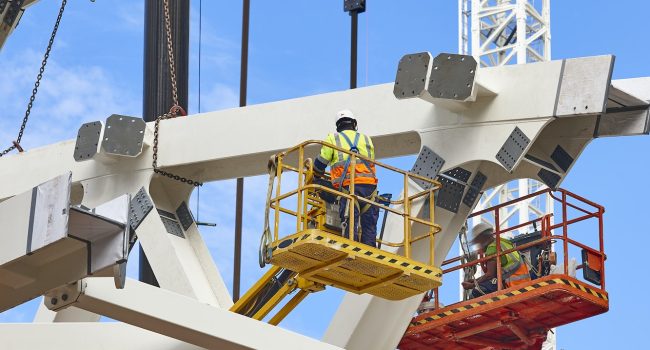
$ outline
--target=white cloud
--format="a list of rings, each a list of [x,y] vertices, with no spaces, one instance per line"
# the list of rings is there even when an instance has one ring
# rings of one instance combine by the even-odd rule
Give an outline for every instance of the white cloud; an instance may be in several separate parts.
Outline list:
[[[27,126],[22,143],[27,149],[75,137],[78,128],[82,123],[95,120],[103,121],[112,113],[135,115],[140,115],[141,105],[139,95],[132,94],[133,88],[116,82],[104,68],[97,66],[72,66],[64,67],[51,58],[46,68]],[[0,103],[3,107],[0,111],[0,142],[2,146],[10,144],[15,138],[25,112],[41,59],[40,55],[29,49],[5,58],[0,63],[0,72],[3,72],[3,77],[0,81]]]
[[[203,92],[201,97],[202,111],[214,111],[229,108],[233,108],[239,106],[239,95],[234,88],[224,84],[216,83],[207,92]]]
[[[200,31],[202,55],[202,63],[205,68],[215,69],[219,72],[229,72],[234,68],[239,68],[239,57],[240,43],[230,40],[219,33],[222,29],[213,25],[209,15],[203,14]],[[199,43],[199,18],[198,5],[191,8],[190,22],[190,28],[191,35],[190,39],[192,47],[198,47]],[[193,60],[197,59],[198,50],[192,50],[191,55]]]
[[[125,4],[120,4],[117,9],[119,19],[118,21],[121,25],[115,27],[116,29],[122,27],[130,30],[134,30],[139,32],[143,30],[144,24],[144,1],[136,1],[134,2],[128,2]]]

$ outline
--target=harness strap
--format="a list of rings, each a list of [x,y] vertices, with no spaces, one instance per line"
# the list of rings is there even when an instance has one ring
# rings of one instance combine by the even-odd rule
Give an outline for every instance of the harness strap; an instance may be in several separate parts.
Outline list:
[[[343,133],[340,134],[343,136],[350,147],[350,151],[357,153],[358,153],[357,144],[359,138],[359,134],[357,132],[355,135],[355,140],[353,144],[348,137]],[[343,188],[343,184],[345,179],[347,176],[347,174],[351,160],[351,157],[348,156],[347,160],[345,161],[344,170],[342,175],[339,181],[339,188]]]
[[[355,138],[353,143],[348,136],[344,133],[341,133],[341,134],[346,141],[350,147],[350,151],[351,151],[355,153],[359,153],[358,147],[358,143],[360,136],[360,134],[355,132]]]
[[[355,207],[360,210],[359,211],[360,215],[363,214],[369,210],[372,205],[369,203],[365,203],[365,201],[362,207],[359,201],[355,201]],[[362,197],[371,201],[376,202],[377,197],[378,198],[384,198],[378,196],[378,191],[376,188],[371,195],[367,197]],[[348,194],[350,193],[348,189],[344,187],[340,189],[343,193]],[[346,211],[346,217],[348,217],[348,211]]]
[[[353,143],[350,139],[345,133],[340,133],[346,141],[350,147],[350,151],[360,155],[358,148],[358,142],[360,137],[360,133],[355,133],[355,138]],[[342,188],[343,182],[348,176],[348,171],[351,160],[351,157],[347,157],[349,158],[345,161],[344,170],[340,180],[339,181],[339,188]],[[372,177],[376,177],[375,170],[371,166],[367,160],[360,158],[361,162],[372,172]],[[370,157],[369,148],[368,136],[364,135],[366,142],[366,149]],[[337,142],[337,146],[341,147],[340,142],[339,133],[335,133],[335,138]],[[343,159],[340,155],[341,161]],[[343,153],[339,151],[339,154]]]
[[[361,215],[367,212],[372,206],[370,203],[366,203],[364,202],[362,207],[359,201],[355,201],[355,204],[359,210],[360,214]],[[377,197],[378,191],[375,189],[372,194],[368,197],[363,197],[371,201],[375,202]]]

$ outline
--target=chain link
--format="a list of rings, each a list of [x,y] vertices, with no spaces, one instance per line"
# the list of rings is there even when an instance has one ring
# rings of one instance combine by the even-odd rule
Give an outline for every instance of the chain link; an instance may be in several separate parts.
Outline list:
[[[158,117],[155,122],[154,132],[153,155],[153,160],[152,165],[155,173],[159,174],[166,177],[197,187],[202,185],[202,183],[194,180],[190,179],[174,174],[159,169],[157,164],[158,158],[158,149],[159,129],[160,121],[177,117],[176,113],[178,110],[172,107],[172,111]]]
[[[15,145],[13,145],[9,147],[1,152],[0,153],[0,157],[1,157],[7,154],[13,150],[16,149]]]
[[[197,187],[202,185],[203,183],[190,179],[171,173],[165,171],[158,168],[158,146],[160,121],[167,119],[175,118],[180,115],[185,115],[185,112],[178,102],[177,86],[175,68],[175,61],[172,43],[172,34],[170,17],[169,12],[169,0],[164,0],[163,4],[168,56],[172,91],[173,106],[168,113],[158,116],[155,121],[152,165],[154,172],[163,176]]]
[[[172,42],[172,34],[170,17],[169,10],[169,0],[164,0],[164,6],[163,4],[164,12],[165,28],[166,32],[167,42],[168,58],[169,64],[170,76],[172,88],[172,98],[174,106],[179,106],[178,99],[177,90],[177,86],[175,68],[175,60],[173,47]]]
[[[67,0],[63,0],[54,26],[41,65],[28,105],[19,131],[18,136],[13,145],[9,147],[0,153],[0,158],[11,151],[18,148],[21,153],[22,151],[20,145],[33,105],[37,95],[41,80],[43,76],[52,47],[67,3]]]

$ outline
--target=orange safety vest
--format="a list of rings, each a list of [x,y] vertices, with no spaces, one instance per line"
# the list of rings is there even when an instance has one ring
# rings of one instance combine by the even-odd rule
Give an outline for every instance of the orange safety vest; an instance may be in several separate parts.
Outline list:
[[[510,287],[521,284],[526,283],[531,281],[528,267],[524,261],[522,256],[519,252],[515,251],[502,256],[502,258],[506,258],[507,263],[501,267],[502,269],[502,274],[509,275],[504,278],[505,286]],[[508,250],[513,248],[514,246],[510,241],[504,238],[501,238],[501,246],[502,250]],[[485,273],[486,271],[486,267],[482,266]],[[496,241],[489,245],[496,245]]]
[[[519,267],[510,277],[505,279],[506,287],[510,287],[526,283],[531,281],[529,271],[527,266],[523,261]]]
[[[331,159],[322,159],[331,164],[331,181],[334,187],[338,189],[343,185],[343,187],[349,186],[352,169],[351,160],[348,154],[329,148],[333,151]],[[355,132],[354,142],[344,132],[332,134],[333,140],[337,147],[349,150],[355,153],[374,159],[374,152],[372,143],[369,137],[360,133]],[[355,168],[355,175],[354,180],[355,184],[368,184],[375,185],[379,182],[376,176],[376,168],[374,164],[363,159],[357,158]],[[358,148],[359,141],[362,136],[365,142],[364,147]],[[345,139],[345,145],[342,144],[341,138]],[[323,158],[323,151],[320,158]]]

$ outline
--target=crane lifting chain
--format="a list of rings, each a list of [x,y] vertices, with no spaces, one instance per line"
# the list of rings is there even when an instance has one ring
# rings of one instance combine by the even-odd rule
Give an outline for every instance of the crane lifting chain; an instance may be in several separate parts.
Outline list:
[[[63,0],[54,26],[42,62],[31,96],[29,100],[21,126],[19,130],[18,136],[11,146],[0,152],[0,158],[15,149],[23,153],[23,148],[20,144],[27,123],[39,88],[41,79],[42,79],[53,44],[68,0]]]
[[[172,43],[171,25],[169,11],[169,0],[164,0],[163,5],[166,36],[171,85],[172,85],[172,95],[173,105],[168,113],[158,116],[155,121],[153,151],[153,159],[152,166],[154,172],[163,176],[197,187],[202,186],[201,182],[186,178],[163,170],[159,169],[157,164],[158,158],[159,125],[161,120],[175,118],[181,115],[185,117],[186,113],[183,108],[179,105],[178,101],[177,86],[175,68],[175,61]]]

